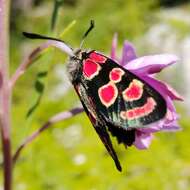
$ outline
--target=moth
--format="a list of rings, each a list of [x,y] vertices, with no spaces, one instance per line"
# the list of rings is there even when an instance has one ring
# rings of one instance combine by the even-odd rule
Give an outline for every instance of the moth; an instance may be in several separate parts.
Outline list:
[[[65,52],[69,55],[68,67],[69,78],[83,106],[85,111],[91,122],[96,132],[110,155],[114,161],[116,166],[119,171],[123,171],[119,160],[111,142],[110,134],[117,138],[118,143],[123,143],[126,147],[130,146],[134,143],[136,130],[140,128],[148,128],[150,124],[160,120],[166,115],[166,103],[163,97],[158,91],[134,74],[122,67],[115,61],[101,53],[94,50],[84,51],[81,48],[74,50],[61,40],[32,33],[24,33],[25,37],[36,39],[48,39],[60,42],[63,47]],[[82,38],[84,39],[95,25],[92,21],[91,25]]]

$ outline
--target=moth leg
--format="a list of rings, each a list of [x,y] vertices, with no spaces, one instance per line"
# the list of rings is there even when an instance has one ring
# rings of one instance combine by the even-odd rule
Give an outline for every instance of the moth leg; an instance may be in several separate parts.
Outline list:
[[[114,161],[116,166],[119,171],[123,171],[122,170],[120,163],[120,162],[114,149],[112,145],[112,143],[108,133],[105,127],[106,126],[104,126],[100,124],[98,126],[94,126],[95,129],[100,138],[107,150],[109,154],[110,154]]]

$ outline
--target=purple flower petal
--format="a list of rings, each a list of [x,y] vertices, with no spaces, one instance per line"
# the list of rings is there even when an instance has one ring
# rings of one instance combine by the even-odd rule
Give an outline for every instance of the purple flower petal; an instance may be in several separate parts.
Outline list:
[[[163,97],[167,95],[168,96],[173,100],[178,100],[182,101],[183,99],[180,95],[167,84],[164,83],[150,76],[139,75],[141,76],[139,77],[148,83],[148,84],[154,88],[160,93],[161,93]],[[136,71],[131,71],[134,73],[139,76],[138,72]]]
[[[178,92],[169,85],[163,82],[160,82],[158,79],[158,82],[163,84],[164,87],[162,88],[166,87],[164,88],[167,89],[168,95],[169,95],[171,99],[176,100],[178,100],[183,101],[184,99]]]
[[[161,120],[160,120],[156,122],[154,122],[154,123],[149,125],[145,128],[140,128],[137,130],[145,133],[153,133],[161,130],[164,124],[164,119],[163,119]]]
[[[136,131],[136,135],[134,145],[139,149],[147,149],[149,146],[153,138],[153,135],[150,133],[144,133],[140,131]]]
[[[178,61],[178,57],[174,55],[170,54],[162,54],[158,55],[154,55],[141,57],[131,61],[127,64],[126,63],[125,68],[129,70],[134,71],[139,74],[142,75],[153,74],[159,72],[164,68]]]
[[[165,123],[166,125],[171,123],[171,122],[175,121],[179,119],[179,116],[176,112],[175,106],[174,105],[172,101],[168,96],[166,100],[168,111],[167,109],[167,113],[165,119]]]
[[[180,131],[181,129],[177,121],[173,121],[168,124],[164,124],[163,129],[161,130],[166,131],[170,131],[168,132],[175,131]]]
[[[117,35],[118,37],[117,33],[115,33],[112,41],[111,54],[111,59],[116,60],[117,60],[116,55],[117,41]]]
[[[119,63],[123,66],[127,64],[129,62],[137,58],[136,54],[135,49],[131,43],[127,41],[125,41],[123,47],[122,56],[121,63]]]

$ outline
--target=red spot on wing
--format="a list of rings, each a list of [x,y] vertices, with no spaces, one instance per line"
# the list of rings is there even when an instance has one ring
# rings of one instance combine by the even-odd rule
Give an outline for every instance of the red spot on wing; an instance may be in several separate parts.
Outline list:
[[[97,52],[92,52],[91,54],[90,52],[89,58],[94,61],[100,63],[106,63],[104,62],[108,59],[107,58],[101,55],[96,53]]]
[[[155,100],[151,97],[150,96],[147,100],[147,102],[141,107],[139,107],[125,111],[121,111],[120,116],[124,119],[130,120],[134,119],[138,119],[140,117],[146,116],[153,112],[154,108],[155,108],[156,104]]]
[[[101,68],[100,65],[99,65],[95,62],[90,59],[87,59],[83,61],[83,73],[85,77],[85,78],[90,79],[91,79],[97,75],[98,75],[99,72]]]
[[[123,94],[123,96],[124,100],[128,101],[132,101],[140,99],[143,93],[143,83],[136,79],[135,79],[130,83],[129,87],[128,87],[124,90],[122,94]]]
[[[133,110],[129,110],[127,113],[128,117],[133,118],[134,116],[135,115]]]
[[[109,75],[110,80],[114,82],[115,83],[117,83],[121,81],[121,79],[125,72],[121,69],[119,68],[113,68]]]
[[[150,114],[154,109],[154,108],[156,105],[156,103],[154,99],[150,97],[151,98],[148,98],[147,102],[144,107],[145,111],[146,114]]]
[[[118,95],[118,91],[117,88],[114,83],[110,82],[109,83],[99,88],[98,93],[100,99],[102,104],[106,106],[107,107],[111,106],[115,101]]]

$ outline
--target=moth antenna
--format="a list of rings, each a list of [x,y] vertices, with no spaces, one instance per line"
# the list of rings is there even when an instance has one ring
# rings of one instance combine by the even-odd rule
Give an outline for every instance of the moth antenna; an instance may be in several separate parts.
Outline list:
[[[91,20],[90,22],[90,26],[86,32],[84,34],[82,38],[82,40],[80,44],[80,50],[82,48],[85,38],[87,37],[90,31],[94,28],[95,24],[94,20]]]
[[[21,33],[26,37],[32,39],[39,39],[52,40],[51,44],[58,48],[59,48],[69,55],[69,56],[73,57],[77,57],[74,54],[73,49],[66,43],[64,41],[57,38],[47,36],[34,33],[25,32]]]
[[[24,32],[22,32],[23,35],[28,38],[33,39],[43,39],[52,40],[59,41],[65,43],[64,41],[57,38],[47,36],[34,33]]]

